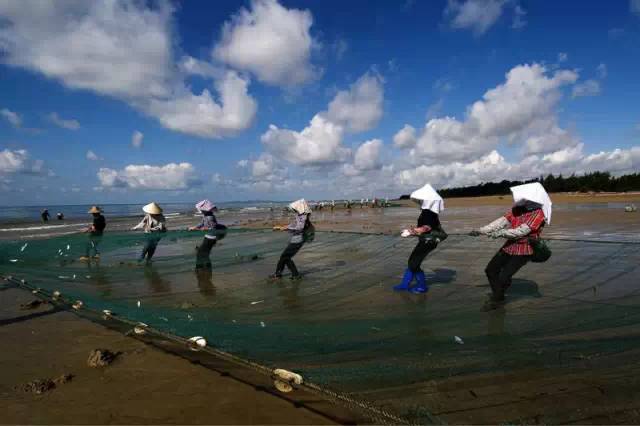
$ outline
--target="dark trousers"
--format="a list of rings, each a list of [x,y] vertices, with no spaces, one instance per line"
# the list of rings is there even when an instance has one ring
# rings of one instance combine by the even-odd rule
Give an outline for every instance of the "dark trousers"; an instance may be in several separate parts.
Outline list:
[[[283,271],[285,266],[291,271],[292,276],[298,276],[299,274],[295,264],[292,259],[302,247],[304,243],[289,243],[281,255],[276,270],[276,275],[281,275]]]
[[[90,257],[91,256],[91,252],[93,252],[93,256],[97,256],[99,253],[98,246],[102,239],[102,235],[89,234],[89,240],[86,247],[86,257]]]
[[[500,250],[489,262],[485,270],[487,276],[492,290],[494,300],[503,302],[506,289],[510,286],[512,277],[530,260],[531,256],[513,255],[508,254]]]
[[[198,248],[196,258],[196,269],[208,268],[209,269],[211,268],[210,253],[211,249],[216,245],[216,240],[204,237],[202,242]]]
[[[152,236],[148,236],[145,241],[144,247],[140,256],[140,260],[146,259],[150,261],[154,254],[158,244],[161,239],[161,237]]]
[[[421,264],[429,253],[437,247],[437,243],[433,240],[429,239],[423,239],[421,238],[409,257],[408,264],[408,268],[414,273],[421,272]]]

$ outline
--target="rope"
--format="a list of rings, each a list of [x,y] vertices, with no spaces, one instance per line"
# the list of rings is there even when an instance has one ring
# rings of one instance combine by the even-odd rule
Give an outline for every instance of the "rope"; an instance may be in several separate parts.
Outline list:
[[[291,384],[294,388],[301,388],[313,394],[362,412],[375,423],[388,425],[401,424],[410,424],[409,421],[387,411],[374,406],[366,402],[354,399],[346,395],[325,388],[305,380],[301,385]],[[50,303],[84,318],[88,316],[82,313],[90,313],[99,317],[103,313],[85,306],[80,309],[70,309],[73,303],[62,296],[56,297],[48,291],[34,286],[23,280],[10,276],[0,276],[6,282],[12,287],[30,291],[36,296],[46,300]],[[253,361],[245,359],[207,345],[201,351],[213,356],[250,369],[273,378],[273,369]],[[188,339],[149,326],[144,329],[149,334],[156,335],[165,339],[179,343],[184,346],[188,346]],[[110,321],[116,321],[134,327],[139,325],[139,323],[120,316],[110,316]],[[429,419],[435,424],[443,424],[440,420],[428,414]]]

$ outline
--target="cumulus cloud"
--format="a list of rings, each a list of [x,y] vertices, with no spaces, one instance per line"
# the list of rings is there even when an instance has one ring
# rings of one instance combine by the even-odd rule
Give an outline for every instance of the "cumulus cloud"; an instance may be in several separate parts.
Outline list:
[[[516,4],[514,8],[514,15],[512,23],[512,28],[516,30],[524,28],[528,24],[525,18],[527,14],[526,10],[523,9],[520,4]]]
[[[580,83],[576,84],[573,88],[572,93],[572,98],[591,96],[596,96],[600,94],[601,90],[600,83],[596,80],[590,79]]]
[[[556,149],[559,142],[574,143],[563,130],[558,127],[555,109],[562,95],[561,87],[575,83],[578,77],[574,71],[560,70],[550,75],[544,67],[538,64],[516,66],[507,73],[505,83],[487,91],[481,100],[475,102],[467,110],[466,117],[463,121],[452,117],[435,118],[428,121],[418,135],[414,135],[410,128],[406,127],[395,135],[404,147],[414,146],[411,152],[413,158],[443,161],[463,161],[483,155],[492,150],[502,141],[526,144],[528,150],[540,152]],[[549,142],[549,146],[544,145],[545,140]]]
[[[416,143],[416,129],[412,126],[406,124],[403,128],[395,134],[393,138],[394,146],[401,149],[414,147]]]
[[[346,90],[339,91],[328,106],[328,110],[316,114],[311,120],[308,126],[301,131],[282,129],[272,124],[269,128],[261,137],[261,141],[271,154],[281,159],[300,166],[314,166],[340,163],[348,160],[351,154],[351,150],[343,146],[343,139],[346,132],[358,132],[370,129],[377,124],[382,115],[383,94],[382,77],[372,72],[367,72]]]
[[[41,160],[31,160],[29,152],[23,149],[17,150],[3,149],[5,150],[0,151],[0,181],[7,182],[11,175],[20,174],[31,174],[40,175],[45,173],[44,167],[44,162]]]
[[[20,128],[22,125],[22,119],[19,114],[10,110],[6,108],[2,108],[4,109],[0,110],[0,115],[8,122],[13,126],[16,128]]]
[[[560,63],[566,62],[568,59],[568,54],[564,52],[559,52],[561,53],[558,53],[557,61]]]
[[[281,86],[292,86],[307,82],[316,75],[316,71],[310,62],[311,52],[315,42],[310,33],[310,29],[313,23],[313,18],[309,10],[288,9],[275,0],[253,0],[250,9],[243,8],[223,27],[221,39],[212,52],[213,57],[237,69],[251,72],[261,81],[269,84]]]
[[[143,144],[143,142],[144,134],[137,130],[133,132],[131,139],[131,145],[135,148],[141,148]]]
[[[64,128],[70,130],[76,130],[80,128],[80,124],[77,120],[71,119],[63,119],[55,112],[51,112],[47,117],[49,121],[59,127]]]
[[[162,166],[140,165],[129,165],[121,170],[117,170],[109,168],[100,168],[97,174],[97,176],[103,188],[127,188],[135,190],[143,189],[146,190],[184,190],[192,188],[200,183],[196,176],[195,169],[191,163],[184,162],[182,163],[170,163]]]
[[[165,126],[173,130],[202,137],[218,138],[243,130],[251,123],[256,108],[250,108],[239,113],[235,106],[256,103],[245,91],[249,82],[246,78],[224,76],[221,81],[216,81],[215,87],[228,89],[221,95],[221,105],[205,90],[199,95],[193,94],[185,82],[188,72],[180,67],[174,57],[173,8],[169,1],[161,0],[151,3],[132,0],[42,2],[38,0],[0,1],[0,19],[4,21],[0,29],[0,49],[3,53],[1,60],[9,65],[35,71],[60,82],[69,88],[87,90],[124,101],[146,114],[158,119]],[[196,117],[184,118],[184,109]],[[173,104],[180,104],[183,110],[172,109]]]
[[[330,121],[321,114],[316,114],[305,129],[299,132],[285,129],[281,129],[274,125],[270,125],[269,130],[261,136],[261,140],[265,147],[276,156],[297,165],[316,165],[336,163],[345,161],[350,156],[350,150],[342,146],[343,135],[344,131],[343,127]]]
[[[362,143],[355,152],[353,164],[358,170],[364,171],[380,169],[382,167],[381,154],[383,146],[383,142],[379,139],[374,139]]]
[[[86,154],[86,159],[92,161],[97,161],[99,158],[92,150],[88,150]]]
[[[344,125],[348,131],[359,132],[368,130],[376,126],[383,114],[383,100],[384,96],[382,76],[371,72],[367,72],[362,76],[346,90],[339,91],[331,102],[329,103],[327,115],[332,122]]]
[[[448,0],[447,6],[445,10],[445,14],[450,20],[450,26],[455,29],[467,29],[472,31],[477,35],[482,35],[500,18],[507,0],[465,0],[461,1],[455,0]]]

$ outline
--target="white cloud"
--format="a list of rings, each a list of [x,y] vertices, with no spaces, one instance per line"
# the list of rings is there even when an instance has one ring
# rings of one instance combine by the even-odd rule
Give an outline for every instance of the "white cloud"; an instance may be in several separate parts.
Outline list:
[[[342,142],[344,130],[341,126],[333,123],[320,114],[316,114],[307,127],[300,132],[279,128],[274,125],[270,125],[269,130],[261,136],[261,141],[272,154],[296,165],[317,165],[343,162],[350,156],[350,150],[342,146]]]
[[[5,108],[2,108],[4,109],[0,110],[0,115],[4,118],[12,125],[16,128],[20,128],[22,124],[22,118],[17,113]]]
[[[576,84],[573,88],[572,93],[573,98],[579,97],[592,96],[596,96],[600,94],[601,90],[600,84],[597,80],[590,79],[580,83]]]
[[[401,149],[414,147],[416,143],[416,129],[406,123],[403,128],[395,134],[393,138],[394,146]]]
[[[213,57],[237,69],[251,72],[261,81],[269,84],[281,86],[293,86],[309,81],[317,74],[310,62],[311,52],[315,42],[310,33],[310,29],[314,19],[308,10],[288,9],[275,0],[252,0],[250,11],[243,7],[223,28],[221,40],[214,48],[212,53]]]
[[[383,146],[383,142],[379,139],[374,139],[362,143],[355,152],[353,164],[358,170],[364,171],[380,169],[382,166],[381,157],[381,153]]]
[[[131,0],[43,2],[38,0],[0,1],[0,19],[4,21],[0,29],[0,48],[3,52],[2,61],[9,65],[28,69],[59,81],[69,88],[87,90],[124,101],[146,114],[158,119],[165,126],[173,130],[202,137],[217,138],[241,131],[249,126],[255,113],[255,101],[246,94],[248,79],[226,75],[219,80],[214,77],[216,89],[227,89],[221,94],[222,106],[215,102],[206,90],[199,95],[193,94],[184,81],[190,71],[180,67],[174,58],[173,9],[168,0],[158,0],[154,3]],[[238,112],[237,105],[253,105],[246,111]],[[183,110],[188,110],[191,117],[186,118]],[[184,109],[176,110],[174,104],[178,104]]]
[[[138,148],[138,149],[142,147],[143,143],[144,134],[137,130],[133,132],[131,139],[131,144],[134,148]]]
[[[560,63],[566,62],[568,59],[568,54],[564,52],[559,52],[561,53],[558,53],[557,61]]]
[[[80,124],[77,120],[71,119],[63,119],[55,112],[51,112],[47,117],[49,121],[59,127],[71,130],[76,130],[80,128]]]
[[[97,161],[99,158],[92,150],[88,150],[86,154],[86,159],[92,161]]]
[[[351,150],[342,146],[345,131],[358,132],[370,129],[377,124],[382,115],[383,94],[382,77],[372,72],[367,72],[346,90],[339,91],[329,104],[328,110],[316,114],[311,120],[308,126],[299,132],[294,130],[282,129],[272,124],[266,132],[261,136],[261,140],[269,152],[278,158],[300,166],[314,166],[341,163],[347,161],[351,154]]]
[[[377,74],[372,72],[367,72],[354,83],[350,86],[349,90],[342,90],[337,93],[333,100],[329,103],[327,117],[335,123],[343,124],[347,130],[354,132],[359,132],[368,130],[376,126],[383,114],[383,102],[384,94],[382,77]]]
[[[224,79],[216,81],[215,86],[220,95],[220,103],[215,101],[208,90],[204,89],[199,96],[187,91],[165,100],[152,99],[147,108],[152,115],[158,118],[164,127],[202,137],[221,137],[235,134],[240,129],[249,128],[257,110],[257,103],[248,93],[248,81],[239,76],[236,72],[228,71]]]
[[[195,186],[199,183],[195,173],[195,169],[192,164],[184,162],[182,163],[170,163],[162,166],[140,165],[129,165],[121,170],[116,170],[109,168],[100,168],[97,174],[97,176],[103,188],[127,188],[136,190],[140,189],[153,190],[185,190]]]
[[[3,149],[5,150],[0,151],[0,182],[8,182],[11,175],[20,174],[25,174],[42,175],[47,172],[44,168],[44,162],[41,160],[31,160],[29,152],[23,149],[17,150]]]
[[[507,0],[463,0],[462,2],[457,0],[448,0],[447,6],[445,10],[445,15],[450,18],[450,26],[455,29],[468,29],[472,31],[477,35],[483,34],[500,18]]]
[[[442,161],[464,161],[483,155],[492,150],[503,140],[512,143],[526,143],[536,152],[543,152],[557,148],[559,140],[570,141],[563,130],[558,127],[555,109],[562,95],[560,90],[563,86],[574,83],[578,77],[577,73],[563,69],[549,76],[545,67],[538,64],[516,66],[507,73],[505,83],[487,91],[481,100],[475,102],[468,108],[465,120],[448,117],[432,119],[427,122],[419,135],[414,136],[411,130],[406,128],[396,134],[399,140],[405,141],[404,146],[411,146],[415,138],[415,146],[411,153],[413,157]],[[551,145],[544,147],[545,140]]]
[[[599,79],[604,79],[606,78],[608,74],[608,70],[606,64],[602,63],[600,63],[596,69],[597,74]]]
[[[629,4],[630,10],[633,13],[639,16],[640,16],[640,0],[630,0]]]

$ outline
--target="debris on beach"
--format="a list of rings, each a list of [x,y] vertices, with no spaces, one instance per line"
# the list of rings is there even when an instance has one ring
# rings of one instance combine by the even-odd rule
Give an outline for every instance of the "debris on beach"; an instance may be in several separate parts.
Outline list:
[[[24,252],[25,248],[26,249],[28,245],[28,243],[26,243],[21,247],[20,251],[23,252]]]
[[[42,394],[46,392],[50,391],[54,389],[58,386],[69,382],[75,377],[71,374],[65,374],[53,379],[46,378],[44,379],[38,379],[34,380],[22,385],[15,386],[14,390],[23,392],[27,393]]]
[[[633,204],[625,206],[625,212],[636,212],[637,210],[636,206]]]
[[[29,310],[37,308],[42,305],[47,303],[47,302],[37,299],[35,299],[30,302],[23,304],[20,305],[20,309],[23,310]]]
[[[254,305],[259,304],[264,302],[264,300],[258,300],[260,301],[255,301],[251,302],[251,305]]]
[[[459,344],[464,344],[464,341],[458,336],[454,336],[454,341]]]
[[[141,306],[141,301],[138,300],[137,303],[137,307],[140,308]]]
[[[69,243],[66,247],[66,250],[69,251],[70,250],[70,246]]]
[[[121,352],[115,353],[107,349],[95,349],[90,352],[87,362],[87,366],[95,368],[100,367],[105,367],[111,364],[120,354]]]
[[[206,339],[204,337],[200,336],[195,336],[188,339],[188,347],[193,351],[198,351],[202,348],[206,347],[207,343]]]
[[[260,323],[261,327],[264,327],[262,328],[266,327],[266,325],[262,320]]]
[[[60,279],[67,279],[71,278],[69,276],[61,275],[57,277]]]
[[[9,261],[13,263],[19,262],[18,261],[18,259],[10,259]]]

